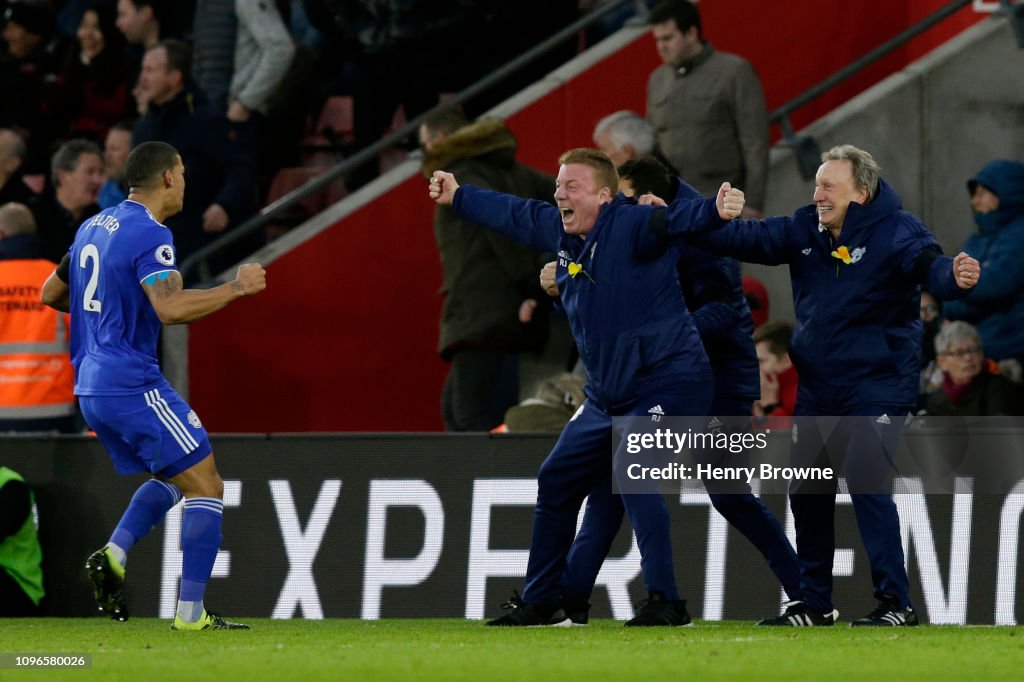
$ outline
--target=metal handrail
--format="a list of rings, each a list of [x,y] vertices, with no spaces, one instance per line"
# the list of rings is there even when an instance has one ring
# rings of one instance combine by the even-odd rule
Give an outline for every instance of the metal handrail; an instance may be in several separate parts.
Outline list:
[[[779,123],[783,136],[783,144],[792,148],[803,179],[813,178],[820,163],[820,149],[816,141],[809,136],[796,134],[789,117],[790,113],[814,100],[829,90],[947,18],[961,9],[972,4],[974,0],[956,0],[926,17],[901,33],[880,45],[784,104],[769,114],[769,123]]]
[[[263,208],[260,213],[236,228],[225,233],[186,258],[179,268],[185,280],[210,257],[259,230],[279,216],[284,210],[316,192],[367,162],[376,158],[379,152],[392,146],[416,131],[423,122],[440,108],[460,105],[492,87],[554,49],[610,12],[636,0],[614,0],[591,12],[521,55],[437,106],[407,122],[404,126],[362,149],[352,156],[342,161],[320,175]],[[209,279],[209,273],[204,273],[204,279]]]

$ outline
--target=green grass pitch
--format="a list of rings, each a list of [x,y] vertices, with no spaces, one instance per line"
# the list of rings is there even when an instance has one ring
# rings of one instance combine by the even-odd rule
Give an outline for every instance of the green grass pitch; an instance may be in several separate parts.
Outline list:
[[[1024,630],[1010,627],[923,626],[915,628],[852,629],[842,624],[830,629],[757,628],[746,622],[698,622],[694,627],[625,629],[620,622],[605,620],[577,628],[486,628],[479,622],[456,620],[251,620],[252,631],[170,632],[168,620],[134,619],[126,623],[95,619],[0,620],[0,652],[92,655],[91,670],[0,670],[0,680],[19,678],[145,682],[164,680],[403,680],[553,680],[607,682],[630,680],[853,680],[1020,680],[1024,674]]]

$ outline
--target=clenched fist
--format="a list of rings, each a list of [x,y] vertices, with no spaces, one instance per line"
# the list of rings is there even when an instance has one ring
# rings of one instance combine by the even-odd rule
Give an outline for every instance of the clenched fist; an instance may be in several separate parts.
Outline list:
[[[258,263],[245,263],[238,268],[235,280],[232,282],[233,288],[244,296],[249,296],[254,295],[262,291],[266,288],[266,270]]]
[[[731,220],[740,216],[745,204],[745,196],[742,190],[733,187],[726,181],[721,187],[716,198],[716,205],[718,209],[719,215],[723,220]]]

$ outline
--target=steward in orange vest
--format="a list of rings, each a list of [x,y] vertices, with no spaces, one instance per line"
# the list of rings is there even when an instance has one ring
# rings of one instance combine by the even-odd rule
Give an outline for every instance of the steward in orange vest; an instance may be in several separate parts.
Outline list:
[[[27,208],[19,204],[6,204],[0,208],[0,431],[73,431],[75,418],[74,377],[69,355],[69,316],[44,305],[39,298],[44,280],[53,272],[54,264],[40,257],[41,246],[34,235],[34,222]]]

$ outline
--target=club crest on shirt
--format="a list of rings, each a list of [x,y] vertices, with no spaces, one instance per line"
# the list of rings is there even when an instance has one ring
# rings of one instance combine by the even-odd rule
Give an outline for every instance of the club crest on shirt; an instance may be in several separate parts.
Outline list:
[[[187,414],[187,420],[193,428],[198,429],[202,427],[201,422],[196,412],[193,410]]]
[[[855,263],[861,260],[866,251],[866,247],[856,247],[852,252],[845,246],[841,246],[831,252],[832,256],[840,260],[845,264],[849,265]]]
[[[162,264],[169,266],[174,265],[175,260],[174,251],[171,245],[167,244],[158,247],[155,252],[154,255],[157,261]]]

